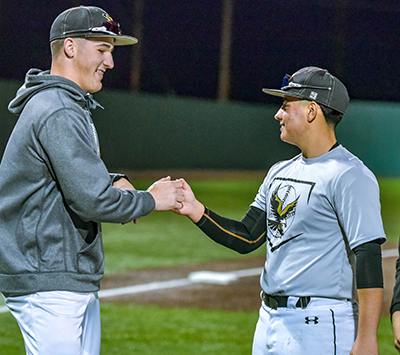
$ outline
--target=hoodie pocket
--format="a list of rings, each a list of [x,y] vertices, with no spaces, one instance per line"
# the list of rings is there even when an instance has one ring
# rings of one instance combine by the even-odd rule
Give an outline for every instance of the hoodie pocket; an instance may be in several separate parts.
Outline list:
[[[95,274],[104,271],[104,252],[102,240],[101,235],[97,235],[93,242],[84,248],[78,252],[78,271],[82,273],[86,273]]]

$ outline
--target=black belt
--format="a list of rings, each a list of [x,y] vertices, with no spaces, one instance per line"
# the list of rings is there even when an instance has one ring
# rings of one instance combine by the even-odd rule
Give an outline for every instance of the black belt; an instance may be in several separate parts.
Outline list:
[[[261,297],[267,307],[274,309],[276,309],[279,307],[287,307],[287,303],[289,296],[274,296],[264,293],[266,292],[261,292]],[[299,297],[299,298],[296,304],[296,307],[305,309],[309,303],[311,299],[311,297],[307,296],[308,297],[304,296],[303,297]]]

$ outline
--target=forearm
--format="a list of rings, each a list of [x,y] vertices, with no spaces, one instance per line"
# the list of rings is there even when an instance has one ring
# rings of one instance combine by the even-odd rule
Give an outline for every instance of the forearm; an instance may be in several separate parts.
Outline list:
[[[184,193],[184,200],[182,208],[174,210],[174,212],[182,215],[186,215],[193,222],[207,235],[216,242],[240,253],[248,253],[256,249],[264,243],[266,239],[266,212],[252,205],[242,220],[243,221],[237,221],[227,218],[218,215],[208,209],[200,202],[196,199],[193,192],[187,182],[182,179],[183,184],[182,189]]]
[[[248,253],[256,249],[265,242],[265,212],[253,207],[251,207],[242,221],[237,221],[220,216],[206,208],[201,218],[196,224],[203,232],[216,242],[242,254]]]
[[[357,288],[359,307],[359,316],[357,337],[352,350],[351,355],[378,355],[379,352],[377,340],[377,331],[382,308],[383,294],[383,284],[382,261],[380,241],[379,239],[359,245],[354,250],[356,257],[356,266]]]
[[[382,308],[383,294],[383,288],[373,288],[369,289],[358,289],[359,317],[357,341],[363,343],[373,342],[377,342],[377,331],[379,323]]]

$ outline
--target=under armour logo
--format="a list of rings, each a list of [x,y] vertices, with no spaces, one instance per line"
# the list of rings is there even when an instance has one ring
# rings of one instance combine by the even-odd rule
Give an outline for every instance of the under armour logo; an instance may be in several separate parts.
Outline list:
[[[319,319],[318,317],[314,317],[313,319],[308,318],[310,317],[305,317],[305,322],[306,324],[310,324],[310,322],[314,322],[314,324],[318,324],[318,319]]]

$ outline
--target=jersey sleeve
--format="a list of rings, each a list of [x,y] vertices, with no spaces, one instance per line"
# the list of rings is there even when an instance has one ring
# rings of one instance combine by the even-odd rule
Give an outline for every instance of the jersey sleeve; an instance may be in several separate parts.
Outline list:
[[[268,175],[267,176],[262,184],[259,188],[258,192],[251,206],[262,210],[265,211],[266,207],[267,186]]]
[[[386,239],[381,216],[381,209],[379,195],[379,187],[375,176],[364,166],[356,166],[349,169],[341,175],[337,182],[333,187],[334,201],[334,208],[337,215],[341,227],[348,241],[350,248],[353,249],[361,244],[375,240],[379,240],[382,244]]]

